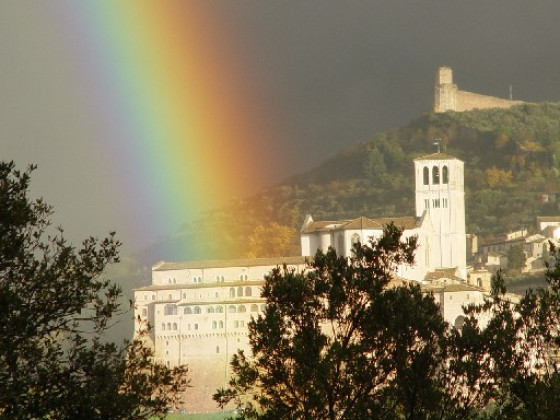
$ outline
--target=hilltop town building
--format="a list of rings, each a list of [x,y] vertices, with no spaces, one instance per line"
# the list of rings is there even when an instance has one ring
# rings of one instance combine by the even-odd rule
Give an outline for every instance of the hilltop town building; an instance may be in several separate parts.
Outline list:
[[[434,96],[434,112],[441,113],[448,111],[454,111],[458,112],[467,111],[475,109],[502,108],[507,108],[525,103],[522,101],[517,101],[505,99],[464,91],[458,89],[457,85],[453,83],[453,76],[452,69],[448,67],[440,67],[437,72]]]
[[[326,251],[329,245],[345,256],[350,256],[354,242],[367,243],[370,238],[380,238],[384,226],[391,221],[404,230],[404,237],[417,236],[419,245],[414,267],[400,266],[397,273],[400,280],[423,282],[426,291],[434,294],[447,321],[460,327],[464,304],[481,302],[483,297],[481,274],[467,283],[465,255],[466,243],[464,210],[463,162],[449,155],[438,153],[415,159],[416,217],[378,219],[362,217],[351,220],[314,222],[310,215],[305,220],[301,233],[302,256],[253,259],[178,263],[160,262],[152,267],[152,284],[135,290],[135,309],[136,329],[146,320],[153,328],[148,338],[155,351],[156,360],[171,366],[188,363],[192,387],[188,389],[183,406],[191,411],[213,411],[217,408],[211,397],[217,388],[226,386],[230,376],[229,361],[239,349],[249,352],[247,325],[251,318],[263,312],[265,302],[260,295],[265,275],[274,268],[284,264],[300,272],[307,267],[306,259],[318,249]]]

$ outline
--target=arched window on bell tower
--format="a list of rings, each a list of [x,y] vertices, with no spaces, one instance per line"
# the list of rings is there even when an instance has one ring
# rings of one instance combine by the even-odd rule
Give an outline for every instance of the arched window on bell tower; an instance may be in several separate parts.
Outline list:
[[[423,170],[423,184],[425,185],[429,185],[429,169],[428,167],[424,167]]]
[[[440,180],[439,167],[435,166],[433,166],[432,171],[432,184],[434,184],[435,185],[440,183]]]
[[[448,168],[447,166],[443,166],[442,171],[442,182],[443,184],[447,184],[449,183],[449,179]]]

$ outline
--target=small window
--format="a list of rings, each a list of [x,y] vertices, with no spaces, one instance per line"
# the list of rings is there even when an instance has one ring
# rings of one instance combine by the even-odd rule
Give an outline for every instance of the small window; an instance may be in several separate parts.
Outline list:
[[[177,309],[176,305],[165,305],[164,310],[164,315],[176,315],[177,313]]]
[[[165,323],[162,323],[162,331],[165,331]]]
[[[260,309],[263,313],[264,312],[266,311],[266,304],[261,304]]]
[[[252,291],[251,287],[246,287],[245,290],[245,296],[249,296],[248,297],[252,296]]]
[[[218,346],[216,346],[216,353],[219,353],[220,351],[220,347]]]
[[[230,305],[228,308],[228,312],[231,313],[236,313],[236,309],[234,305]]]
[[[245,313],[246,311],[246,307],[243,305],[239,305],[237,311],[237,312],[241,313]]]
[[[214,321],[212,323],[212,329],[216,329],[217,327],[217,323],[218,322]]]
[[[173,323],[173,330],[177,330],[178,326],[177,323]]]
[[[234,321],[234,328],[238,328],[239,326],[239,321]]]
[[[189,307],[185,307],[184,312],[184,314],[192,314],[192,309]]]
[[[195,306],[194,309],[194,314],[201,314],[201,308],[199,306]]]
[[[219,327],[221,330],[224,326],[223,321],[219,321]]]
[[[167,330],[171,330],[172,326],[171,328],[171,323],[167,323]]]
[[[242,297],[244,293],[243,292],[243,287],[238,287],[237,292],[237,296]]]
[[[216,309],[216,313],[223,313],[223,307],[221,306],[217,306]]]
[[[423,170],[423,184],[425,185],[429,185],[429,169],[428,167],[424,167]]]
[[[258,312],[258,305],[254,304],[252,304],[251,307],[251,312]]]
[[[147,316],[148,313],[147,308],[143,308],[142,311],[142,316],[145,316],[143,317]]]
[[[214,313],[215,311],[213,307],[211,306],[210,305],[207,309],[207,313]]]
[[[442,183],[444,184],[448,184],[449,180],[449,177],[448,170],[447,166],[443,166],[442,171]]]
[[[231,297],[235,297],[235,290],[234,288],[230,288],[229,295]]]
[[[194,325],[194,330],[198,330],[199,325],[200,324],[196,323]]]

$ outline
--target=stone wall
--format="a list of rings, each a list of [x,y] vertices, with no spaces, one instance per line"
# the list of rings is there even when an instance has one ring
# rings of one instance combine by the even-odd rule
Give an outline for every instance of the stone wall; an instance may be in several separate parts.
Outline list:
[[[448,67],[442,67],[438,69],[434,91],[434,112],[439,113],[450,111],[461,112],[476,109],[501,108],[507,108],[525,103],[522,101],[517,101],[505,99],[464,91],[459,90],[456,84],[453,84],[452,69]]]

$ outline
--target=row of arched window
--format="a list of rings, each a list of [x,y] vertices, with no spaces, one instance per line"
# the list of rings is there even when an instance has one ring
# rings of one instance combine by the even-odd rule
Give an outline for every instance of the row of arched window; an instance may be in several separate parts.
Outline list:
[[[237,307],[234,305],[229,305],[228,308],[228,312],[231,313],[243,313],[247,311],[247,309],[245,305],[237,305]],[[250,312],[258,312],[259,310],[259,306],[253,303],[250,307]],[[264,311],[266,306],[263,303],[260,307],[260,311]]]
[[[243,313],[248,311],[245,305],[228,305],[228,313]],[[188,306],[184,308],[183,312],[185,315],[192,314],[202,314],[202,310],[200,306]],[[166,305],[164,309],[164,315],[177,315],[177,305]],[[223,313],[224,309],[222,305],[215,306],[217,307],[209,306],[206,309],[206,313]],[[257,304],[253,304],[249,307],[251,312],[258,312],[259,308]],[[261,310],[264,311],[265,305],[261,305]]]
[[[252,296],[252,288],[250,287],[246,287],[244,288],[240,286],[236,289],[232,287],[229,291],[229,296],[232,297],[242,297],[244,296],[248,297]]]
[[[162,323],[161,326],[162,331],[178,331],[178,323]],[[212,321],[212,329],[224,329],[224,321],[220,320],[218,321]],[[234,328],[245,327],[245,322],[243,321],[234,321]],[[193,324],[194,330],[199,330],[199,324]],[[188,325],[188,330],[191,330],[191,324]]]
[[[162,331],[164,331],[167,329],[168,331],[177,330],[178,328],[178,327],[177,323],[166,323],[168,324],[162,323]]]
[[[433,166],[431,171],[432,179],[432,184],[440,184],[440,180],[442,184],[449,184],[449,172],[447,166],[443,166],[441,172],[441,181],[440,178],[440,171],[438,166]],[[427,166],[423,168],[423,185],[430,185],[430,170]]]

